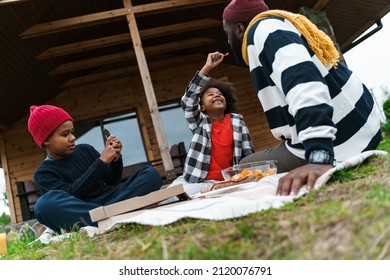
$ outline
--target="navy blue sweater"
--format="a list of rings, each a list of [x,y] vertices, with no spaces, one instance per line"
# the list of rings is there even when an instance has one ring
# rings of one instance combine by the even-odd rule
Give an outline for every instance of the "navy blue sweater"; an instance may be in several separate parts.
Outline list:
[[[93,198],[98,196],[105,192],[113,186],[119,184],[121,178],[123,167],[122,158],[107,165],[99,159],[100,155],[93,147],[87,144],[81,144],[75,146],[74,152],[68,157],[60,160],[44,160],[34,173],[34,181],[42,192],[45,193],[51,190],[62,190],[78,198],[83,199]]]

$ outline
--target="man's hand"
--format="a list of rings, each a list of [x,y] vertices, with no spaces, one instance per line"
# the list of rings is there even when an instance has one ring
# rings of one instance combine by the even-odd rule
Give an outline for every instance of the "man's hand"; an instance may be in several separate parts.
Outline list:
[[[332,165],[322,164],[309,164],[302,166],[290,171],[289,173],[284,176],[280,178],[277,190],[276,195],[297,195],[301,187],[306,183],[307,187],[306,187],[309,191],[313,189],[316,180],[327,171],[333,167]]]

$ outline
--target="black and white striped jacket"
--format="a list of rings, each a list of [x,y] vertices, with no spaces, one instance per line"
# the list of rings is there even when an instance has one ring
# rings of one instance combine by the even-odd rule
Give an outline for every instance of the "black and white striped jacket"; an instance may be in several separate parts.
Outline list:
[[[329,151],[337,161],[342,161],[363,151],[375,149],[381,140],[380,119],[380,113],[372,95],[359,78],[344,65],[340,64],[335,68],[330,65],[323,65],[309,47],[299,31],[288,21],[279,17],[268,17],[254,23],[249,29],[247,39],[247,47],[250,70],[253,82],[269,123],[271,131],[277,139],[286,140],[287,147],[294,155],[307,160],[311,151],[318,149]]]

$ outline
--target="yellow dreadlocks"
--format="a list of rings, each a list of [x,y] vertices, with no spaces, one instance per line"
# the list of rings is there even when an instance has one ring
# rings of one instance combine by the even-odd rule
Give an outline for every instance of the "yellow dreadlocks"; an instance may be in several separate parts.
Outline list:
[[[250,28],[257,20],[265,18],[271,16],[276,16],[284,18],[291,22],[301,33],[307,41],[309,46],[323,64],[330,64],[336,68],[339,58],[339,54],[332,41],[330,37],[325,33],[319,29],[309,20],[305,16],[281,10],[270,10],[261,13],[254,17],[249,24],[245,32],[243,40],[242,49],[242,54],[243,58],[247,65],[249,64],[248,60],[247,47],[247,38],[248,32]]]

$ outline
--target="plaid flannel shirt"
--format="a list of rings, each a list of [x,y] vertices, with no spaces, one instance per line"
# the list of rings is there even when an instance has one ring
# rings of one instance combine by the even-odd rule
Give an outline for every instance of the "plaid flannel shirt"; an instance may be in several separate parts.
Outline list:
[[[211,159],[211,140],[212,122],[209,116],[200,111],[200,92],[210,78],[210,77],[203,75],[198,71],[194,77],[187,86],[185,93],[181,100],[181,105],[193,136],[190,145],[189,151],[187,155],[184,167],[184,176],[185,180],[191,183],[197,183],[202,181],[207,177]],[[233,165],[238,164],[241,159],[254,152],[254,147],[247,127],[241,114],[231,113],[231,120],[233,131],[234,146],[233,159]]]

